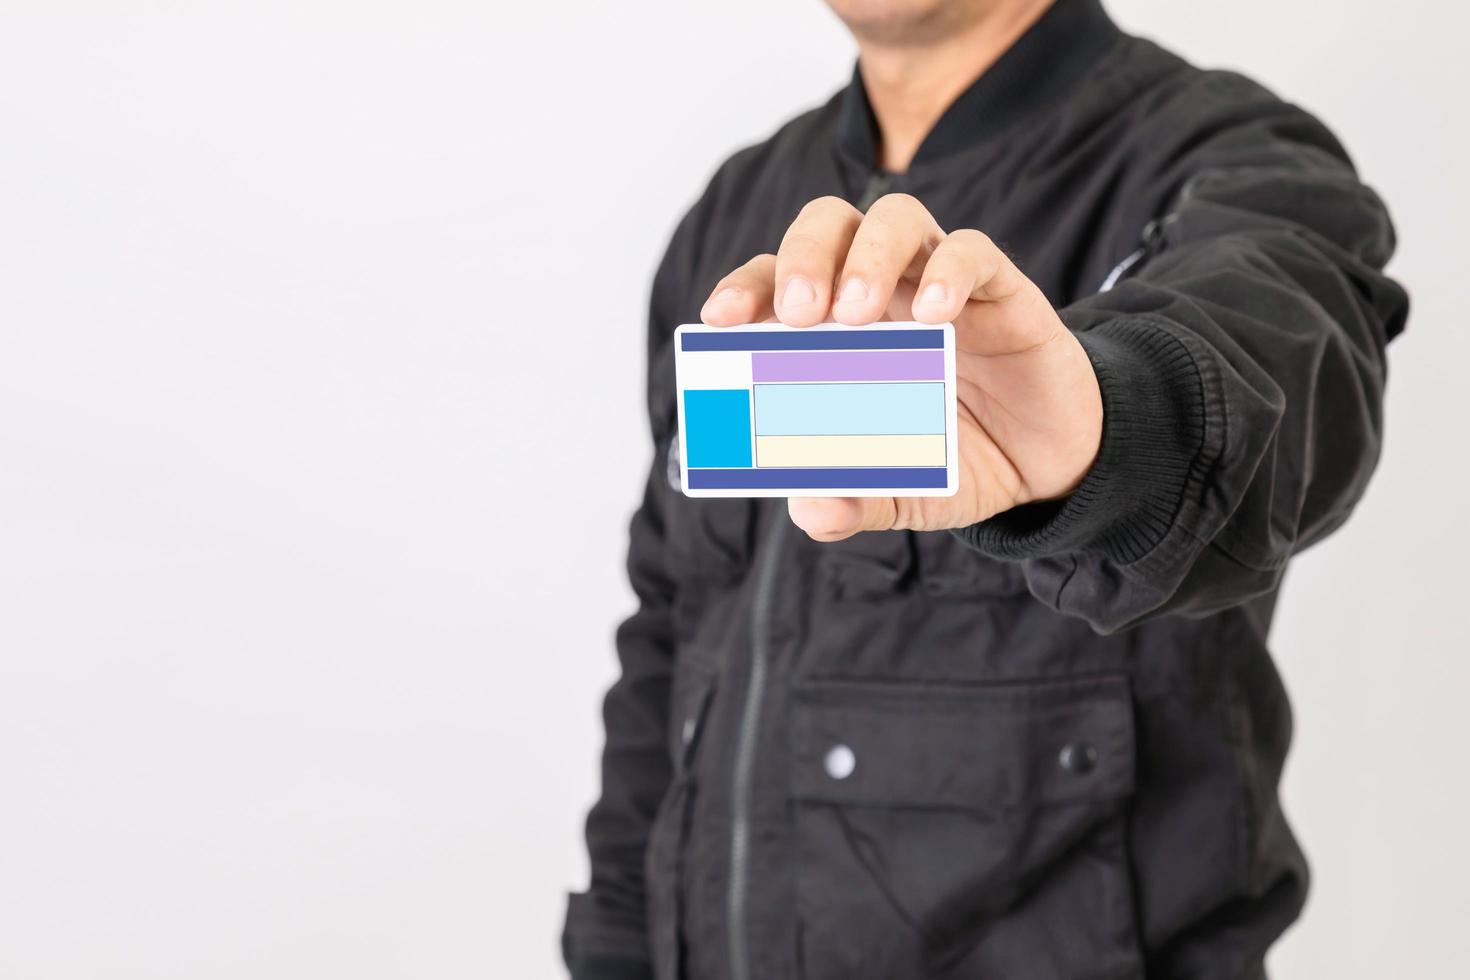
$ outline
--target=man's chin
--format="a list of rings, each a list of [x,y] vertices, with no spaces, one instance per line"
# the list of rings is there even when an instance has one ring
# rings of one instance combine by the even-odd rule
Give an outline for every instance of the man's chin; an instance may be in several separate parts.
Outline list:
[[[996,0],[826,0],[828,5],[857,39],[875,43],[899,45],[919,45],[933,42],[963,27]]]

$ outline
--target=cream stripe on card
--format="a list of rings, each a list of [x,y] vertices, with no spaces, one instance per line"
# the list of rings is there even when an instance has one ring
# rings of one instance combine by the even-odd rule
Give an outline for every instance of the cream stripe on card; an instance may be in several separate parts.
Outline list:
[[[756,436],[756,465],[760,467],[802,467],[945,466],[946,437],[942,434],[920,435],[878,435]]]

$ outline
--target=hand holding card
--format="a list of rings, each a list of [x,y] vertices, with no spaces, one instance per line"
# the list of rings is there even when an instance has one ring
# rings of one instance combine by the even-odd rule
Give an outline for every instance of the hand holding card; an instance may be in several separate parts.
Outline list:
[[[725,332],[753,322],[777,332],[774,320],[803,332],[835,329],[827,320],[876,332],[901,325],[879,322],[889,318],[913,329],[953,324],[954,371],[944,393],[957,401],[957,413],[946,418],[949,445],[944,468],[956,467],[957,481],[947,474],[942,494],[923,495],[913,476],[899,488],[801,486],[786,490],[792,520],[816,540],[837,540],[867,529],[936,530],[969,526],[1024,503],[1063,497],[1076,489],[1093,465],[1101,445],[1103,410],[1101,387],[1087,352],[1044,295],[987,236],[971,228],[946,233],[917,199],[896,193],[879,199],[865,214],[837,197],[820,198],[806,205],[788,230],[776,255],[758,255],[720,280],[700,314],[704,322]],[[819,415],[823,429],[833,423],[828,415],[845,419],[845,435],[933,435],[929,432],[897,431],[899,421],[915,405],[892,403],[872,411],[888,423],[877,433],[857,433],[853,420],[858,401],[877,397],[878,383],[867,383],[861,399],[841,403],[836,392],[820,392],[823,411],[797,417],[810,427]],[[847,463],[859,458],[826,439],[799,443],[766,442],[765,462],[789,458],[809,463],[819,451]],[[754,465],[760,437],[779,434],[765,429],[757,402],[768,399],[751,366],[750,471],[779,469]],[[880,450],[886,462],[900,460],[899,451],[924,454],[925,441],[884,441]],[[688,461],[686,480],[699,468],[697,458]],[[797,397],[777,391],[777,401]]]

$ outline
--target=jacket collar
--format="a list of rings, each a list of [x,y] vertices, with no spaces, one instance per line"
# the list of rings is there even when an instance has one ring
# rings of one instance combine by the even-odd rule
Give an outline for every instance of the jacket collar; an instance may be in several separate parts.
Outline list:
[[[984,142],[1011,123],[1041,109],[1063,94],[1098,61],[1121,33],[1101,6],[1100,0],[1058,0],[1016,42],[946,109],[920,146],[911,165],[911,170]],[[878,127],[857,67],[849,85],[842,94],[837,124],[837,139],[841,150],[872,171],[877,169]]]

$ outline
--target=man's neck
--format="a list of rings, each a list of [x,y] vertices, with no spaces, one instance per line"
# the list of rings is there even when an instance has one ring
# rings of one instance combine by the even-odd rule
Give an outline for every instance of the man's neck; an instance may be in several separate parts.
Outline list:
[[[929,44],[907,45],[866,41],[859,36],[859,69],[879,128],[880,164],[885,171],[905,172],[924,139],[948,106],[1006,52],[1051,5],[1052,0],[998,3],[968,27]]]

